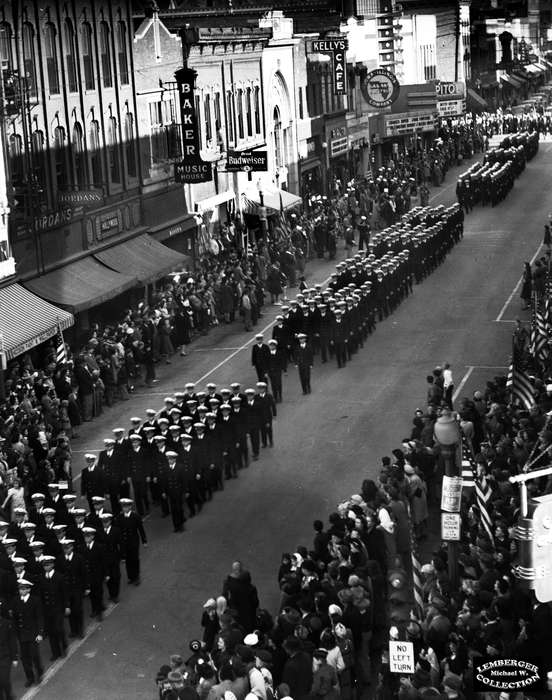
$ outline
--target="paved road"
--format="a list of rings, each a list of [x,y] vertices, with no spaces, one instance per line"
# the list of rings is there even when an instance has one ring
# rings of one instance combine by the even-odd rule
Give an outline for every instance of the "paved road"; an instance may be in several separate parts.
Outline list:
[[[364,348],[345,369],[317,365],[313,373],[313,394],[303,398],[293,367],[285,381],[283,402],[275,426],[275,448],[267,451],[210,503],[200,517],[187,522],[187,532],[175,536],[169,523],[156,514],[146,522],[151,543],[143,558],[144,580],[140,589],[123,590],[120,604],[43,684],[25,695],[43,700],[115,698],[150,699],[156,696],[152,679],[158,667],[175,651],[186,653],[188,642],[198,634],[202,602],[217,593],[233,558],[242,559],[253,575],[263,605],[273,611],[278,602],[276,575],[281,552],[294,550],[300,542],[310,546],[312,519],[328,515],[342,497],[357,491],[362,478],[375,476],[381,459],[408,433],[413,409],[424,402],[426,372],[445,360],[452,363],[459,395],[469,395],[489,377],[504,372],[508,360],[512,323],[519,311],[519,294],[511,296],[520,275],[523,260],[532,256],[541,240],[542,225],[552,204],[547,178],[552,166],[552,145],[546,143],[515,187],[508,200],[496,208],[478,208],[467,220],[465,237],[437,272],[423,283],[393,316],[379,326]],[[97,447],[117,420],[126,428],[129,416],[143,412],[148,405],[160,406],[163,396],[192,379],[206,381],[207,375],[221,387],[237,377],[246,385],[255,382],[247,348],[241,349],[250,337],[224,327],[203,338],[190,356],[174,362],[154,393],[145,391],[85,428],[76,449],[84,451]],[[451,175],[432,204],[452,201],[455,183]],[[325,279],[331,270],[317,263],[311,269],[314,279]],[[263,320],[268,324],[276,312],[274,308]]]

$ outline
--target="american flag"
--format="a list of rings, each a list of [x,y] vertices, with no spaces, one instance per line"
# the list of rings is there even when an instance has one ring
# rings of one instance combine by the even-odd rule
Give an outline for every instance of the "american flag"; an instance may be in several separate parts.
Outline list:
[[[471,465],[471,460],[473,457],[472,448],[465,434],[462,435],[461,456],[461,466],[462,488],[465,493],[471,493],[471,489],[475,488],[475,482],[473,472]]]
[[[529,409],[535,404],[534,393],[534,389],[528,374],[520,367],[519,353],[514,342],[513,347],[512,358],[507,377],[506,386],[510,393],[512,403],[519,402]]]
[[[545,319],[545,315],[543,311],[539,309],[535,298],[532,305],[530,341],[530,352],[536,362],[541,363],[547,360],[548,353],[548,327]]]
[[[58,330],[56,336],[55,352],[56,354],[56,364],[61,365],[67,363],[67,353],[62,331],[61,327],[58,322]]]
[[[478,477],[477,470],[477,466],[470,450],[467,453],[467,460],[469,461],[475,487],[476,502],[479,510],[480,524],[492,544],[494,544],[493,529],[492,530],[493,523],[487,505],[492,493],[491,489],[484,474]]]

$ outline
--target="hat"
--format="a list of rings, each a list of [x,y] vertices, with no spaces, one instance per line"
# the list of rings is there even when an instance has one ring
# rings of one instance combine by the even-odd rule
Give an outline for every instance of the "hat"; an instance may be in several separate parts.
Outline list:
[[[240,383],[236,382],[232,383],[230,384],[231,389],[239,389],[241,385]]]
[[[55,562],[56,558],[54,556],[50,555],[43,555],[41,558],[41,563],[51,563]]]
[[[257,382],[256,386],[262,389],[267,387],[267,383],[265,382],[259,381],[261,382]]]
[[[118,427],[113,429],[112,432],[117,435],[118,434],[122,434],[125,432],[123,428]]]
[[[113,519],[113,514],[107,510],[100,515],[100,519],[103,520]]]
[[[88,453],[86,455],[85,453],[84,459],[88,462],[94,461],[96,460],[96,456],[94,454]]]
[[[31,500],[43,500],[45,499],[45,495],[41,493],[35,493],[31,495]]]
[[[178,455],[178,453],[174,451],[168,451],[165,453],[168,458],[176,458]]]
[[[167,680],[172,683],[182,683],[183,681],[183,675],[178,671],[172,670],[174,671],[169,672],[167,676]]]
[[[265,336],[261,333],[257,333],[259,334],[256,334],[255,338],[258,339],[263,339],[264,337]]]
[[[255,390],[253,388],[249,388],[245,390],[245,394],[248,395],[253,395],[255,394]]]
[[[50,507],[45,507],[47,508],[43,508],[42,513],[44,515],[55,515],[56,513],[55,509]],[[17,508],[16,511],[14,512],[17,512]]]
[[[20,588],[29,588],[33,587],[33,583],[25,579],[20,579],[16,582]]]
[[[141,418],[139,417],[131,417],[130,420],[131,423],[139,423],[141,422]]]
[[[62,500],[65,502],[73,501],[76,500],[77,496],[76,494],[72,493],[68,494],[66,494],[62,496]]]
[[[244,644],[248,646],[252,647],[256,646],[259,642],[259,639],[256,633],[251,633],[247,635],[246,635],[244,639]]]
[[[88,535],[95,535],[96,531],[96,529],[95,528],[86,526],[82,528],[83,534]]]
[[[104,503],[105,499],[104,497],[100,496],[93,496],[92,499],[91,499],[94,504],[99,504]]]
[[[21,557],[15,557],[11,560],[15,567],[16,566],[23,565],[27,563],[27,561],[25,558]]]
[[[155,432],[156,428],[152,426],[147,426],[143,428],[144,432],[149,434],[153,432]]]
[[[0,528],[7,528],[9,527],[9,523],[5,521],[1,520],[0,521]]]
[[[222,411],[230,411],[232,406],[227,403],[223,403],[220,408],[221,408]]]
[[[184,433],[180,435],[180,439],[182,440],[191,441],[193,438],[190,434],[186,433]]]
[[[164,403],[175,403],[175,399],[172,397],[165,397],[164,399]]]
[[[342,615],[342,610],[339,606],[335,604],[331,604],[328,608],[328,611],[329,615]]]
[[[203,608],[211,608],[216,607],[216,601],[214,598],[210,598],[204,603]]]
[[[278,343],[276,339],[270,339],[268,342],[269,345],[277,345]]]
[[[146,409],[146,415],[150,416],[151,417],[155,416],[157,412],[156,411],[156,410],[149,408],[150,409]]]
[[[188,389],[193,389],[195,388],[195,384],[191,382],[189,382],[185,384],[185,388]]]
[[[115,439],[111,438],[106,438],[102,441],[107,445],[111,445],[115,444]]]
[[[18,542],[18,540],[13,538],[6,538],[3,542],[4,546],[15,546]]]
[[[202,646],[202,642],[196,639],[197,640],[193,640],[189,643],[189,647],[192,652],[197,652],[201,650]]]
[[[157,442],[162,442],[166,441],[166,438],[164,436],[160,435],[156,435],[155,437],[154,435],[154,441]]]
[[[211,382],[207,384],[206,387],[208,390],[211,389],[216,389],[217,384]]]
[[[141,435],[137,433],[134,433],[129,436],[129,440],[134,441],[140,441],[142,440],[142,436]]]
[[[42,542],[38,540],[34,540],[28,545],[33,549],[37,549],[42,548],[45,546],[44,542]],[[63,541],[62,539],[62,543],[63,545]]]
[[[231,402],[234,403],[241,403],[241,397],[237,396],[235,396],[231,398]]]
[[[127,505],[125,506],[131,505],[133,504],[133,500],[129,498],[121,498],[119,502],[123,506]]]
[[[67,529],[67,526],[68,525],[59,523],[53,526],[53,530],[58,533],[62,531]]]
[[[183,658],[179,654],[175,654],[170,656],[170,662],[175,665],[182,665],[183,663]]]

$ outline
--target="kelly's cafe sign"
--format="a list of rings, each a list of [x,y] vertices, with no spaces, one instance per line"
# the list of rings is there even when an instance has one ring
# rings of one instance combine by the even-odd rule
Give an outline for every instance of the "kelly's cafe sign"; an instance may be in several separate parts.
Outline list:
[[[181,68],[175,74],[179,94],[182,130],[183,159],[175,165],[175,181],[181,183],[197,183],[211,181],[212,177],[211,168],[211,163],[203,161],[200,156],[199,134],[194,102],[194,91],[196,75],[196,71],[189,68]]]
[[[347,90],[346,75],[346,52],[348,48],[348,39],[327,39],[325,40],[315,40],[311,42],[311,53],[329,54],[332,60],[332,68],[334,91],[335,94],[346,94]]]

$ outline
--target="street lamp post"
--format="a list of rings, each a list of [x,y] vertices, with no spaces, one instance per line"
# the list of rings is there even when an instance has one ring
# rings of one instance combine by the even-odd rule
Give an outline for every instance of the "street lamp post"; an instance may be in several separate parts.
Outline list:
[[[434,426],[434,436],[441,449],[441,453],[444,461],[445,469],[445,475],[449,477],[459,477],[459,471],[456,457],[458,444],[460,441],[460,429],[455,415],[449,411],[443,411],[442,415],[438,418]],[[458,584],[458,543],[454,541],[447,542],[448,562],[448,570],[450,582],[454,591]]]
[[[267,219],[266,208],[264,204],[264,194],[261,187],[260,182],[258,186],[259,198],[259,204],[260,202],[259,211],[259,216],[261,228],[261,236],[266,242],[267,236]]]

